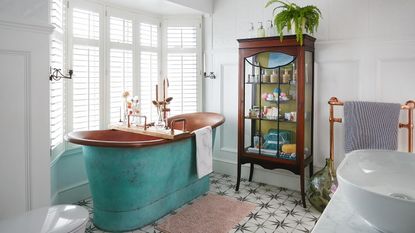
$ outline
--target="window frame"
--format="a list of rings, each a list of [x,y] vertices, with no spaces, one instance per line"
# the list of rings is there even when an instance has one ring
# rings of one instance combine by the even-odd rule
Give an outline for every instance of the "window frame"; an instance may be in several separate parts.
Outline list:
[[[135,79],[139,73],[137,73],[137,65],[135,64],[137,59],[136,49],[137,37],[136,35],[138,32],[135,27],[136,20],[134,14],[130,12],[117,9],[112,7],[106,6],[105,13],[105,38],[103,38],[105,42],[104,44],[105,50],[105,72],[104,74],[105,78],[103,91],[105,102],[103,105],[106,110],[103,116],[104,125],[100,128],[107,128],[111,121],[111,116],[110,112],[111,104],[110,97],[111,99],[111,90],[110,86],[111,82],[110,58],[111,52],[110,54],[111,49],[120,49],[124,50],[127,49],[131,49],[132,53],[132,77],[133,75],[132,84],[132,93],[135,93],[138,89]],[[115,42],[111,42],[110,33],[110,17],[116,17],[133,21],[132,22],[132,44],[130,45],[123,43]],[[121,99],[121,92],[120,97]]]
[[[203,104],[203,79],[202,54],[203,50],[202,31],[202,16],[170,16],[168,17],[164,17],[162,25],[162,31],[161,35],[162,39],[162,64],[161,75],[162,77],[167,76],[168,64],[167,60],[169,52],[174,53],[188,53],[192,52],[196,53],[197,74],[196,75],[196,90],[197,106],[196,111],[201,112],[203,109],[202,102]],[[188,26],[192,26],[196,27],[196,48],[168,48],[167,37],[167,30],[169,26],[180,26],[184,27]]]
[[[157,54],[157,68],[158,72],[157,77],[157,82],[159,86],[162,82],[162,58],[161,60],[162,54],[162,35],[162,20],[160,19],[154,19],[142,17],[138,17],[136,25],[137,31],[137,44],[136,42],[137,48],[137,59],[136,63],[138,67],[139,72],[138,72],[136,80],[137,80],[137,90],[141,90],[141,85],[140,85],[142,80],[141,73],[141,53],[144,52],[153,52]],[[157,25],[158,32],[157,39],[157,47],[146,46],[142,46],[141,43],[141,23],[143,23],[153,25]],[[141,100],[141,92],[140,94],[140,102]],[[152,93],[155,90],[151,90]]]
[[[105,100],[102,96],[105,89],[106,77],[103,64],[105,64],[106,59],[104,55],[105,37],[106,30],[104,26],[105,24],[105,7],[99,4],[93,4],[95,3],[79,0],[68,0],[67,17],[67,61],[68,67],[73,67],[73,49],[75,44],[91,46],[95,46],[99,48],[99,69],[100,75],[99,91],[100,99],[99,103],[100,107],[99,118],[99,127],[100,129],[104,128],[105,111],[106,109],[105,104]],[[76,8],[97,12],[99,15],[99,40],[95,41],[91,41],[87,39],[78,38],[74,38],[73,33],[73,9]],[[73,132],[73,81],[67,82],[65,97],[66,95],[66,104],[66,132]],[[65,150],[77,149],[80,146],[67,142],[66,141]],[[76,71],[74,71],[74,75],[76,75]]]

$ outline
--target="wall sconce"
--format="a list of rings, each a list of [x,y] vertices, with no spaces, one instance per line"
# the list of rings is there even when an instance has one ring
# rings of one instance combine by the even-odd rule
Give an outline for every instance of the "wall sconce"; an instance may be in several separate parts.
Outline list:
[[[53,68],[51,66],[50,70],[50,74],[49,79],[50,81],[54,80],[55,81],[59,81],[61,78],[72,79],[73,71],[74,70],[69,70],[68,72],[69,76],[66,76],[62,74],[61,69]]]
[[[208,75],[207,72],[204,72],[203,77],[206,78],[212,79],[216,79],[216,74],[215,76],[214,72],[210,72]]]

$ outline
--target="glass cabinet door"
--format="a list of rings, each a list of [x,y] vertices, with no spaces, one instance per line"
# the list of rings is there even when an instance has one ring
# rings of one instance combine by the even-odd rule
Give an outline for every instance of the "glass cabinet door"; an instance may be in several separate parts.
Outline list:
[[[312,155],[312,151],[313,123],[313,82],[314,84],[313,75],[313,53],[307,50],[305,53],[305,89],[304,98],[305,102],[304,111],[304,159]]]
[[[263,52],[247,58],[246,57],[245,62],[244,98],[245,102],[244,108],[244,133],[245,151],[252,154],[290,160],[296,160],[296,150],[295,146],[296,142],[297,126],[297,68],[298,66],[296,57],[286,54],[278,52]]]

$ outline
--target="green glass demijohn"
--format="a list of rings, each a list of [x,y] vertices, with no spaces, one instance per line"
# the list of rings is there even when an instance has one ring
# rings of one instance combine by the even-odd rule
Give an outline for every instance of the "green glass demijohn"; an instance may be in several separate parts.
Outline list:
[[[318,211],[322,212],[325,208],[336,190],[338,185],[336,175],[336,173],[333,162],[334,163],[333,159],[327,158],[325,167],[316,173],[311,177],[307,191],[307,196],[310,202]]]

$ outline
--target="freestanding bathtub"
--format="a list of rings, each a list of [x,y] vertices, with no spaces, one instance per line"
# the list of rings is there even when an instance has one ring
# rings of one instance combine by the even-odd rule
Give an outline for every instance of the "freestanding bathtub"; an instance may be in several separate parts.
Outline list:
[[[85,162],[94,208],[94,224],[99,228],[106,231],[131,231],[153,222],[177,208],[203,194],[209,190],[209,176],[198,179],[196,171],[196,157],[195,138],[194,133],[176,140],[170,140],[115,130],[96,130],[94,131],[81,131],[69,133],[66,138],[70,142],[82,145]],[[224,123],[224,116],[214,113],[200,112],[198,113],[184,114],[169,118],[168,123],[174,119],[185,118],[187,122],[186,127],[190,132],[209,125],[213,128],[213,141],[216,127]],[[181,128],[179,123],[176,128]]]

